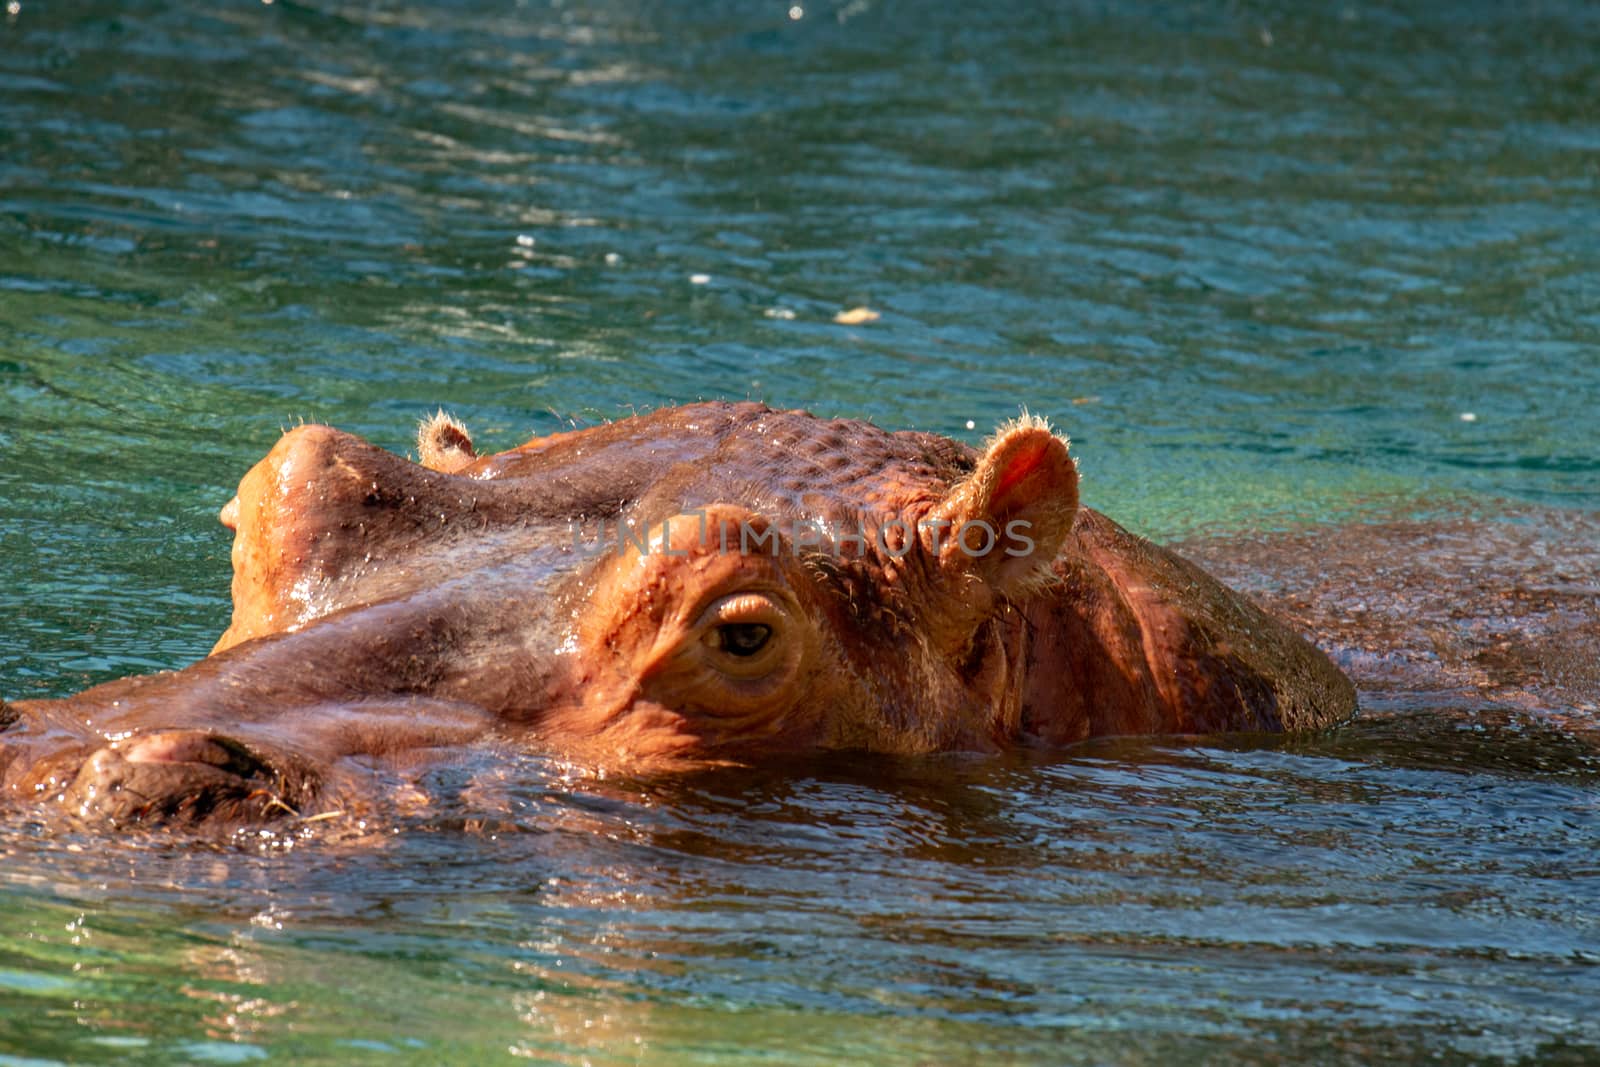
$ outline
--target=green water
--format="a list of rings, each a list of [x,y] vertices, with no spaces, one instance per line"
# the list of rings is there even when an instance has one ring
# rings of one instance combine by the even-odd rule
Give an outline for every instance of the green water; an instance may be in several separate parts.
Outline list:
[[[37,697],[195,660],[226,624],[227,541],[214,513],[285,425],[323,419],[403,452],[418,417],[444,404],[495,449],[578,420],[676,401],[747,397],[975,439],[1026,404],[1072,435],[1088,502],[1154,537],[1261,530],[1437,509],[1600,508],[1600,15],[1586,5],[1005,4],[847,3],[21,3],[0,19],[0,694]],[[532,759],[488,828],[451,805],[371,848],[203,849],[158,838],[113,843],[0,824],[0,1064],[327,1062],[792,1063],[1591,1062],[1600,1055],[1600,760],[1534,712],[1447,716],[1419,695],[1330,738],[1262,745],[1115,742],[1052,760],[838,763],[660,787],[566,783]],[[832,316],[862,304],[882,318],[846,327]]]

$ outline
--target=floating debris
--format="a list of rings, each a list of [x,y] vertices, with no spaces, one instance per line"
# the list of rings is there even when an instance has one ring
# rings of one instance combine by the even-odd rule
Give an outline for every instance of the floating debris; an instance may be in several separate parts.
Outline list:
[[[881,313],[866,306],[859,306],[837,313],[834,317],[833,322],[844,325],[856,325],[874,322],[881,318]]]

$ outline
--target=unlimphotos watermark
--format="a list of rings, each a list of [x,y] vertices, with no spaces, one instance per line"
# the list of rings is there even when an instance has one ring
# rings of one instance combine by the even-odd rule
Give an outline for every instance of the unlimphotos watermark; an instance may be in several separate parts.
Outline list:
[[[923,519],[912,523],[895,516],[872,524],[860,521],[854,524],[797,519],[782,523],[757,517],[716,521],[715,529],[707,512],[693,509],[662,520],[659,524],[633,524],[616,520],[609,525],[604,518],[591,525],[576,521],[569,523],[574,552],[587,557],[607,553],[685,557],[695,553],[675,541],[673,531],[693,522],[697,527],[696,547],[703,552],[714,548],[719,554],[766,555],[821,553],[842,559],[852,547],[858,557],[876,551],[895,559],[904,558],[923,540],[936,557],[948,539],[967,557],[978,558],[999,551],[1010,557],[1031,556],[1036,542],[1027,534],[1033,524],[1017,518],[999,527],[983,519],[968,520],[959,524],[947,519]]]

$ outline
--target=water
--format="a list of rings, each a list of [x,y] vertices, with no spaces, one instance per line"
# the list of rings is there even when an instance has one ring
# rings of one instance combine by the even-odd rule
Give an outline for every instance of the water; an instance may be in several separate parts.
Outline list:
[[[213,513],[285,425],[324,419],[403,452],[417,417],[445,404],[493,448],[581,419],[700,397],[750,398],[977,438],[1024,403],[1072,433],[1088,502],[1153,537],[1227,537],[1384,517],[1600,510],[1600,206],[1599,15],[1586,5],[1160,4],[661,3],[639,4],[21,4],[0,15],[0,541],[0,693],[34,697],[192,661],[226,624],[227,543]],[[1326,739],[1108,742],[1052,758],[821,763],[670,784],[567,782],[535,759],[494,798],[456,793],[378,842],[214,849],[157,836],[114,842],[0,826],[0,1062],[486,1062],[518,1056],[559,1063],[1591,1062],[1600,1054],[1600,825],[1592,712],[1554,699],[1526,707],[1404,690],[1369,694],[1367,718]],[[832,316],[864,304],[883,317],[847,327]]]

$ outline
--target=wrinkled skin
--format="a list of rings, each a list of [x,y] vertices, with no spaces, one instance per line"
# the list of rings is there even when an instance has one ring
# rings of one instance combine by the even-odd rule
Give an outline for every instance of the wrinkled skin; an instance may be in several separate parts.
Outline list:
[[[655,412],[479,458],[463,428],[441,416],[423,425],[416,464],[322,425],[293,429],[246,476],[221,518],[234,532],[233,621],[210,657],[184,670],[111,682],[62,700],[23,702],[0,711],[0,790],[94,821],[244,823],[373,809],[386,772],[443,758],[466,745],[524,745],[600,771],[646,773],[820,750],[850,749],[902,754],[1064,745],[1103,734],[1315,730],[1353,713],[1353,687],[1321,652],[1192,565],[1078,504],[1076,471],[1063,440],[1032,419],[1003,428],[981,452],[941,437],[740,404],[710,403]]]

